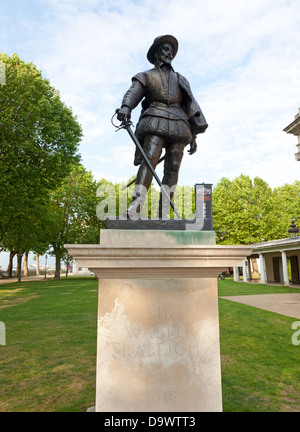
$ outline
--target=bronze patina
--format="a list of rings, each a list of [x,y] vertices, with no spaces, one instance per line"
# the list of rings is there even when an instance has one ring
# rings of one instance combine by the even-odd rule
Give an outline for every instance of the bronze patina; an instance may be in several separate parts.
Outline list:
[[[196,135],[205,132],[208,125],[198,103],[194,98],[188,80],[172,68],[172,61],[178,52],[178,41],[174,36],[166,35],[156,37],[147,54],[148,59],[155,67],[151,69],[133,76],[131,86],[125,94],[120,108],[117,115],[118,120],[125,122],[130,121],[132,111],[142,101],[142,111],[136,129],[135,134],[153,168],[157,166],[163,150],[165,150],[163,179],[161,183],[170,189],[170,199],[172,199],[177,182],[180,167],[185,147],[190,144],[189,155],[197,151]],[[145,192],[151,185],[153,174],[137,146],[133,165],[139,166],[137,174],[135,188],[131,203],[127,211],[128,217],[140,213],[146,196]],[[159,218],[163,215],[162,198],[159,207]]]

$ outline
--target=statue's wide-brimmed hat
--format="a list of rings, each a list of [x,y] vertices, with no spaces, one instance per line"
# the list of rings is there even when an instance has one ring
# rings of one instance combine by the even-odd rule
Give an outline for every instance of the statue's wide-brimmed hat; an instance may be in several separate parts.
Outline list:
[[[147,55],[147,59],[148,59],[150,63],[154,64],[155,60],[154,56],[156,51],[159,46],[165,43],[170,43],[173,49],[173,59],[176,55],[178,50],[178,42],[176,38],[174,36],[170,35],[162,35],[164,36],[159,36],[155,38],[153,43],[149,49]]]

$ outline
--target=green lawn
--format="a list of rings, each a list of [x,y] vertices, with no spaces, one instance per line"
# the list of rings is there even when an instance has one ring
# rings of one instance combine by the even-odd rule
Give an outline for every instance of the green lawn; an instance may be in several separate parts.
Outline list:
[[[0,285],[0,320],[6,324],[6,346],[0,346],[0,411],[15,412],[58,411],[83,412],[95,404],[96,328],[97,306],[97,281],[93,279],[77,278],[70,278],[59,281],[44,281],[13,283]],[[219,299],[221,347],[223,404],[224,411],[300,411],[300,346],[294,346],[291,341],[293,331],[290,326],[296,319],[265,311],[252,307]],[[300,290],[289,288],[235,283],[231,280],[219,281],[219,296],[284,292],[300,292]]]
[[[0,411],[84,411],[94,405],[95,391],[96,341],[97,296],[97,281],[93,279],[65,279],[58,282],[50,281],[13,283],[0,285],[0,320],[6,324],[6,346],[0,346],[0,362],[1,366],[0,387]]]
[[[293,322],[299,320],[249,306],[236,303],[223,299],[219,299],[220,331],[222,371],[223,409],[231,412],[242,411],[282,412],[291,411],[300,411],[300,345],[296,346],[292,344],[291,338],[294,331],[291,327]],[[300,293],[299,289],[284,287],[275,287],[263,285],[253,285],[245,283],[236,283],[230,280],[219,281],[219,296],[230,295],[263,294],[293,292]]]

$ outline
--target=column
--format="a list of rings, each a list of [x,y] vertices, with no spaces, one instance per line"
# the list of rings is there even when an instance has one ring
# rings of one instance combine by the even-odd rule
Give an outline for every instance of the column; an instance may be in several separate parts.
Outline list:
[[[288,271],[287,256],[285,251],[281,251],[282,258],[283,276],[284,281],[284,285],[287,286],[289,285],[289,276]]]
[[[259,254],[260,264],[260,274],[261,276],[260,283],[265,284],[267,283],[266,268],[265,262],[265,258],[263,254]]]
[[[245,282],[249,281],[247,279],[247,271],[246,264],[246,260],[243,260],[243,281]]]
[[[252,280],[252,276],[251,265],[251,261],[250,257],[247,257],[248,268],[248,272],[249,280]]]
[[[235,283],[236,282],[240,281],[239,272],[239,267],[233,267],[234,279]]]
[[[77,265],[75,259],[73,261],[72,270],[72,274],[78,274],[78,270]]]

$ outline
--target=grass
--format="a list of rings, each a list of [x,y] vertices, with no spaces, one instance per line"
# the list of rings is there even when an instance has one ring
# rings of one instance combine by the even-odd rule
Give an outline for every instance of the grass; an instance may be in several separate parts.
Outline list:
[[[219,296],[242,295],[270,294],[275,293],[300,293],[300,288],[295,288],[283,286],[274,286],[255,283],[234,282],[232,278],[218,281],[218,290]]]
[[[0,362],[1,366],[0,387],[0,411],[20,411],[25,412],[52,411],[84,411],[94,405],[95,393],[96,336],[97,298],[97,281],[92,279],[64,279],[59,282],[49,281],[13,283],[0,285],[0,320],[6,324],[6,346],[0,346]]]
[[[42,281],[13,283],[0,285],[0,320],[6,324],[6,346],[0,346],[0,411],[15,412],[84,412],[95,403],[96,334],[97,300],[97,281],[93,279],[77,278],[70,278],[59,281]],[[291,342],[292,331],[291,326],[296,319],[219,298],[220,329],[222,372],[223,410],[233,412],[270,411],[274,412],[300,411],[300,367],[299,362],[300,346],[294,346]],[[218,281],[220,296],[233,295],[286,292],[300,292],[298,289],[236,283],[231,280]]]
[[[219,299],[220,332],[222,375],[223,409],[230,412],[275,412],[300,411],[300,366],[299,362],[300,346],[292,345],[291,338],[294,331],[291,327],[296,319],[223,299]],[[220,296],[231,295],[263,294],[295,292],[300,293],[299,289],[288,287],[275,287],[264,285],[253,285],[245,283],[236,283],[231,280],[218,281]]]

